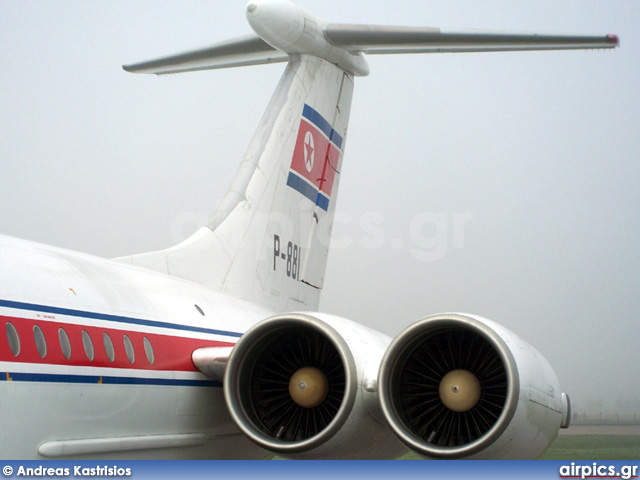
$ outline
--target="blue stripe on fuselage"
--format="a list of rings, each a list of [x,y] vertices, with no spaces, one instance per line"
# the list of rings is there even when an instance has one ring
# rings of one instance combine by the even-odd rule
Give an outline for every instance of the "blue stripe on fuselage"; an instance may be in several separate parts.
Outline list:
[[[124,323],[176,330],[227,336],[238,338],[242,336],[242,333],[211,329],[180,324],[154,321],[116,315],[64,308],[51,306],[34,304],[4,300],[0,300],[0,307],[5,307],[47,313],[65,315],[113,322]]]
[[[30,373],[22,373],[8,372],[8,379],[5,375],[0,376],[0,381],[16,382],[57,383],[92,384],[123,385],[149,385],[174,386],[222,387],[222,383],[211,380],[197,380],[157,378],[122,377],[114,376],[82,375],[56,374]]]

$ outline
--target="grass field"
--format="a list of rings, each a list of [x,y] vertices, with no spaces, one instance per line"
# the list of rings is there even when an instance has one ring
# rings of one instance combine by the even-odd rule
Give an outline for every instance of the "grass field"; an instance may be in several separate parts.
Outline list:
[[[640,459],[640,435],[568,435],[564,436],[559,436],[544,454],[539,458],[550,460],[562,459],[579,460],[587,459],[598,460],[608,459],[609,460],[635,460]]]
[[[539,458],[545,460],[635,460],[640,459],[640,435],[566,435],[558,437],[544,454]],[[400,458],[404,460],[421,459],[418,455],[413,453],[409,453]]]

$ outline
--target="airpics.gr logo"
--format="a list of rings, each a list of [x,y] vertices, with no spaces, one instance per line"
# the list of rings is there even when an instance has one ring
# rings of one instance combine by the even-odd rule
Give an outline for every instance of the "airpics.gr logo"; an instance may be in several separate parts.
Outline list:
[[[290,168],[287,185],[300,193],[326,211],[328,208],[343,140],[326,119],[310,106],[305,104],[303,110]]]

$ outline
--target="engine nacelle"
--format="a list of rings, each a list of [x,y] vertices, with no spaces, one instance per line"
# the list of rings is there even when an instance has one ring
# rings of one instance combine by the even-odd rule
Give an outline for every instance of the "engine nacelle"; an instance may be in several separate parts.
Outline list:
[[[292,313],[272,317],[259,323],[246,332],[235,346],[229,359],[224,380],[225,397],[230,414],[240,429],[254,442],[269,451],[288,458],[356,458],[360,459],[395,458],[406,451],[385,423],[380,413],[375,386],[380,361],[390,340],[384,335],[345,319],[329,315]]]
[[[548,363],[538,351],[501,325],[481,317],[458,314],[443,314],[428,317],[411,325],[394,339],[384,356],[379,374],[378,385],[382,410],[390,426],[403,443],[416,452],[430,458],[530,459],[539,456],[555,438],[569,411],[568,397],[562,394],[555,374]]]

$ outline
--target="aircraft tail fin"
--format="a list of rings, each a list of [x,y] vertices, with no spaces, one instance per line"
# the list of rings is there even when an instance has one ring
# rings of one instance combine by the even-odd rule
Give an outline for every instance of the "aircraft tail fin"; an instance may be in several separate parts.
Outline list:
[[[613,48],[619,44],[618,36],[572,36],[460,32],[446,32],[433,28],[391,27],[331,24],[288,0],[249,0],[246,11],[247,19],[256,34],[222,42],[206,48],[124,67],[129,72],[161,74],[288,61],[288,65],[254,136],[231,187],[209,223],[184,242],[166,250],[121,258],[125,261],[197,282],[278,311],[317,308],[323,283],[329,244],[329,234],[336,201],[355,76],[368,74],[369,69],[363,54],[460,52],[592,48]]]
[[[353,90],[353,76],[323,59],[306,55],[292,55],[290,60],[229,190],[208,224],[185,241],[169,249],[118,259],[193,281],[276,310],[292,310],[304,308],[317,308],[323,283],[330,237],[326,232],[334,212]]]

